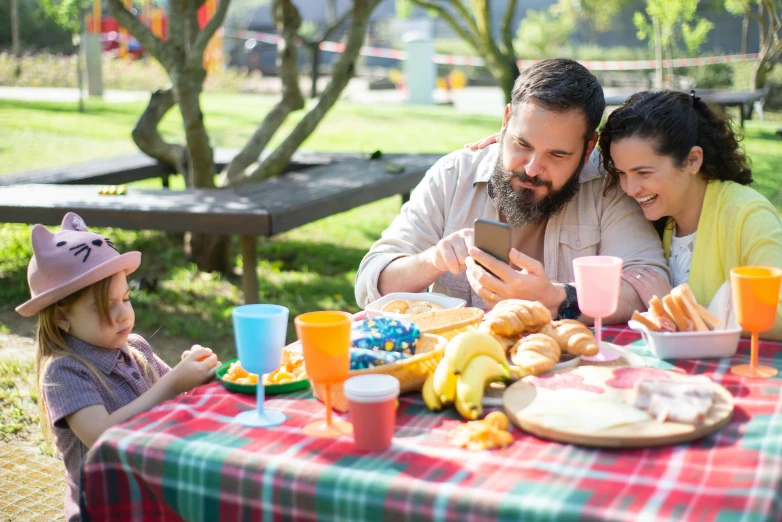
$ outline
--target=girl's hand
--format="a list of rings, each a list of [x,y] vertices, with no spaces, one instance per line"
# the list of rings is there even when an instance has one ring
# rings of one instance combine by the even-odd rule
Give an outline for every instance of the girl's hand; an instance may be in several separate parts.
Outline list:
[[[473,143],[465,145],[464,147],[468,148],[472,151],[482,149],[492,144],[496,143],[500,141],[501,133],[495,134]]]
[[[204,348],[199,345],[193,345],[190,350],[186,350],[182,352],[180,360],[183,360],[192,352],[190,351],[196,348]],[[208,355],[204,355],[201,359],[198,360],[202,361],[208,357]]]
[[[172,369],[170,373],[174,390],[176,394],[184,393],[196,387],[209,381],[214,377],[216,368],[219,364],[216,353],[215,355],[211,349],[203,347],[199,345],[194,345],[191,349],[184,352],[182,361]]]

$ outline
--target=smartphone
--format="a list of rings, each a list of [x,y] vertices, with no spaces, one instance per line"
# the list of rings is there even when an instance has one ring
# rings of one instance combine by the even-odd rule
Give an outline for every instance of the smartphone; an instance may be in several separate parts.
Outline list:
[[[507,224],[478,218],[474,222],[474,243],[476,247],[502,261],[506,263],[510,264],[509,254],[511,247],[511,227]],[[481,265],[485,270],[490,271]]]

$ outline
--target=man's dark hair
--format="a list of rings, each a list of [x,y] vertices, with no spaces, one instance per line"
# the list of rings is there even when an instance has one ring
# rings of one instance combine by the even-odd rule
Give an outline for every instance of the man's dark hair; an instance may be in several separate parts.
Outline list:
[[[567,59],[550,59],[539,62],[524,70],[515,82],[512,94],[512,111],[516,109],[522,102],[531,101],[548,110],[559,112],[564,112],[575,109],[580,110],[584,113],[587,125],[586,139],[591,138],[600,124],[605,108],[605,100],[602,87],[595,76],[582,65],[575,61]]]

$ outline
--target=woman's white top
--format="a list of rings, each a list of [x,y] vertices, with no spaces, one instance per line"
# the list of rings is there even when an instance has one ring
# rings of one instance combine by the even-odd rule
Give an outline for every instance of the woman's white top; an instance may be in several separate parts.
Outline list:
[[[676,231],[674,228],[670,250],[670,257],[668,261],[669,266],[672,271],[673,281],[673,286],[677,286],[688,281],[689,277],[695,238],[697,231],[686,236],[680,237],[676,237]]]

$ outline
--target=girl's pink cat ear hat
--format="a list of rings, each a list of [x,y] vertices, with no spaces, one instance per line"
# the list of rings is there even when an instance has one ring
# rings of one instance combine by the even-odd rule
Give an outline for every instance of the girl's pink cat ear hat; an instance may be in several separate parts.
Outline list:
[[[46,307],[79,290],[120,272],[131,273],[137,269],[141,260],[141,252],[119,253],[109,238],[88,231],[83,219],[74,213],[67,213],[62,221],[61,230],[53,234],[40,224],[34,226],[32,232],[33,256],[28,267],[28,281],[31,293],[31,299],[16,308],[17,312],[26,317],[33,316]]]

